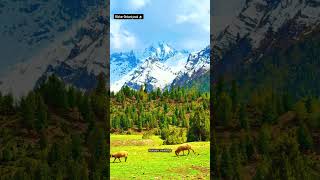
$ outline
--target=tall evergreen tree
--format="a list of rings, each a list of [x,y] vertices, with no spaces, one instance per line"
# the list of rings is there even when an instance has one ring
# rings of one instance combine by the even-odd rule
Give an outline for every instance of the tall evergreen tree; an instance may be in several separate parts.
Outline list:
[[[304,123],[301,123],[301,124],[297,130],[297,139],[300,146],[300,149],[303,150],[310,150],[312,148],[313,144],[313,140],[310,134],[310,132],[307,127]]]
[[[233,113],[235,113],[237,109],[238,101],[238,88],[235,80],[233,80],[232,83],[231,91],[230,95],[232,103],[232,109]]]
[[[218,101],[216,109],[214,114],[216,115],[216,122],[219,123],[219,121],[221,125],[228,126],[231,124],[232,116],[232,105],[231,98],[225,93],[221,93],[221,95]]]
[[[234,172],[233,170],[231,157],[229,151],[229,149],[224,146],[222,151],[221,160],[221,167],[220,165],[221,176],[225,179],[231,179],[233,176]]]
[[[270,152],[271,135],[270,128],[267,126],[263,126],[260,131],[258,137],[257,142],[258,140],[257,146],[258,144],[258,149],[260,153],[265,155]]]
[[[106,78],[105,78],[103,73],[101,73],[98,75],[97,82],[96,93],[100,95],[105,95],[107,94],[106,83]]]

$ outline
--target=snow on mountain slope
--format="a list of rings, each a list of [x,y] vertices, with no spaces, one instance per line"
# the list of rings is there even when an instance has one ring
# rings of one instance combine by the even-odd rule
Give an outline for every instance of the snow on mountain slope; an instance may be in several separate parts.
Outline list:
[[[136,51],[112,53],[110,57],[110,83],[113,84],[117,81],[123,78],[124,75],[128,74],[131,70],[135,68],[142,63],[145,59],[152,58],[157,59],[162,62],[167,66],[173,67],[172,71],[177,72],[181,66],[181,63],[185,63],[187,56],[188,51],[178,51],[172,47],[172,46],[165,42],[161,41],[153,44],[146,48],[142,51]]]
[[[111,85],[111,91],[117,92],[125,85],[126,85],[134,89],[139,89],[142,85],[146,85],[147,90],[152,90],[158,88],[163,89],[171,86],[171,85],[175,80],[180,75],[187,73],[191,77],[195,73],[201,74],[207,72],[210,65],[210,51],[208,46],[206,49],[198,52],[190,54],[184,51],[176,51],[174,55],[166,60],[162,60],[156,57],[152,56],[147,58],[144,62],[122,78]]]
[[[143,85],[147,84],[147,89],[150,90],[158,87],[162,89],[163,88],[167,85],[172,82],[172,81],[175,77],[175,73],[171,70],[172,69],[159,61],[161,60],[150,57],[144,61],[141,65],[133,70],[125,76],[123,78],[112,85],[111,86],[111,91],[117,92],[118,91],[125,85],[135,89],[138,89]]]
[[[76,35],[71,38],[73,43],[72,48],[69,53],[66,59],[55,66],[49,66],[46,72],[42,75],[42,79],[53,73],[59,76],[65,83],[74,85],[75,87],[86,90],[90,90],[96,86],[97,81],[96,77],[101,73],[107,76],[107,39],[106,37],[108,33],[107,28],[108,19],[106,15],[98,11],[94,11],[83,21]]]
[[[86,16],[88,12],[97,7],[97,6],[104,1],[100,0],[94,2],[91,0],[72,0],[68,1],[62,0],[51,1],[37,0],[28,1],[22,0],[1,0],[0,3],[0,50],[2,59],[0,62],[0,73],[2,74],[11,66],[22,61],[26,61],[35,56],[55,41],[65,33],[69,31],[72,25],[79,20]]]
[[[4,93],[10,92],[17,97],[24,95],[36,86],[39,81],[43,79],[48,75],[54,73],[57,75],[67,83],[73,84],[81,88],[90,87],[87,85],[83,85],[86,81],[84,80],[88,79],[87,82],[94,82],[94,76],[101,72],[105,72],[106,66],[106,38],[105,38],[107,31],[106,27],[108,19],[101,9],[97,9],[89,12],[87,16],[73,23],[67,31],[58,37],[55,37],[51,43],[50,43],[35,55],[34,55],[24,62],[17,64],[11,68],[11,70],[0,78],[0,90]]]
[[[175,55],[167,59],[164,63],[167,67],[171,67],[170,68],[175,74],[180,72],[183,68],[186,63],[187,63],[187,58],[188,60],[189,53],[183,52],[177,52]]]
[[[234,44],[237,44],[239,39],[246,38],[251,42],[252,51],[260,47],[262,42],[270,32],[275,34],[290,23],[295,25],[289,29],[296,31],[286,34],[292,38],[297,38],[301,33],[301,31],[315,27],[320,24],[320,15],[319,11],[320,5],[320,0],[310,0],[306,1],[296,0],[276,0],[272,1],[268,0],[252,0],[246,2],[245,6],[234,21],[223,30],[215,35],[214,42],[214,59],[218,61],[223,58],[224,54],[233,47]]]
[[[128,73],[140,63],[139,59],[138,59],[133,51],[125,53],[115,53],[111,54],[110,63],[110,83],[113,83],[121,78]]]
[[[16,64],[15,66],[10,69],[8,73],[1,77],[0,82],[0,91],[3,93],[12,93],[16,97],[22,96],[26,94],[26,93],[34,88],[35,83],[41,75],[45,72],[48,65],[54,65],[58,63],[59,59],[63,56],[67,56],[69,52],[66,48],[56,48],[54,45],[53,47],[49,47],[45,49],[39,54],[32,57],[32,61],[28,61]],[[56,51],[59,51],[59,57],[52,53],[52,48],[55,48]]]
[[[167,43],[162,41],[162,42],[155,43],[150,46],[147,48],[141,53],[137,56],[141,59],[146,59],[149,57],[156,58],[162,61],[165,61],[170,58],[174,56],[179,52]]]
[[[198,52],[192,53],[190,54],[184,67],[182,68],[173,81],[171,85],[176,86],[182,86],[188,82],[210,71],[210,48],[208,45],[206,48]]]

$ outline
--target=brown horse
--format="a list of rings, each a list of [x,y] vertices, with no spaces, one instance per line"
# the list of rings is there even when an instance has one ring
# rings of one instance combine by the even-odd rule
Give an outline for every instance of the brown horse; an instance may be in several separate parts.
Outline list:
[[[120,151],[112,154],[110,154],[110,158],[113,157],[115,158],[113,162],[114,163],[116,159],[119,159],[120,163],[121,162],[120,158],[123,157],[125,158],[125,163],[126,161],[128,156],[128,152],[126,151]]]
[[[179,154],[182,150],[184,156],[184,151],[187,150],[188,152],[188,156],[190,152],[191,149],[195,155],[195,153],[193,149],[192,149],[190,144],[182,144],[184,145],[180,145],[176,150],[175,153],[178,157],[179,155]]]

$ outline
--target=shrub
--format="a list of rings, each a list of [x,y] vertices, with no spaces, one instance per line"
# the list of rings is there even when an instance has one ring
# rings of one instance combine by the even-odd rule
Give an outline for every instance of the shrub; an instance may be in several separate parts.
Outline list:
[[[187,138],[186,136],[186,132],[184,128],[180,128],[170,127],[169,128],[165,128],[161,130],[161,138],[165,141],[162,143],[169,145],[177,144],[181,144],[185,142],[186,142]]]
[[[145,131],[143,134],[142,139],[150,139],[153,134],[154,134],[153,131]]]

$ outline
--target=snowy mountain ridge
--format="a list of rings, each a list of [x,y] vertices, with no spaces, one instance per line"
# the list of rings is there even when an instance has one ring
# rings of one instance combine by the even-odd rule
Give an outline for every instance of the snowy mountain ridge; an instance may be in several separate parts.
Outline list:
[[[89,89],[95,86],[96,80],[96,76],[100,73],[106,73],[106,57],[107,41],[106,41],[108,17],[104,11],[102,11],[106,6],[101,6],[101,9],[90,10],[85,17],[73,22],[68,29],[59,36],[54,38],[53,41],[36,53],[35,53],[26,61],[18,63],[11,67],[9,71],[0,77],[0,89],[2,93],[10,93],[17,97],[23,96],[32,89],[42,80],[49,75],[54,73],[55,74],[68,84],[72,84],[81,89]]]
[[[152,52],[148,53],[143,53],[151,56],[142,61],[140,65],[139,65],[119,80],[111,84],[111,91],[116,92],[120,90],[124,86],[128,86],[134,89],[140,89],[141,85],[145,85],[148,91],[158,88],[163,89],[171,87],[172,83],[178,81],[177,79],[183,74],[187,73],[190,78],[193,74],[198,73],[198,75],[204,74],[204,73],[209,71],[210,63],[210,53],[209,46],[205,49],[195,53],[187,53],[186,51],[182,51],[172,50],[173,48],[168,49],[164,48],[160,51],[156,51],[162,53],[154,53],[157,48],[147,48]],[[183,86],[182,80],[179,85]],[[168,46],[161,46],[164,47],[172,47],[166,44]]]
[[[223,30],[214,35],[213,43],[215,51],[213,52],[215,61],[220,61],[229,50],[242,39],[247,39],[250,44],[251,51],[254,51],[262,47],[265,39],[270,39],[269,35],[273,36],[282,32],[281,36],[287,36],[293,39],[299,38],[302,33],[309,31],[316,27],[320,24],[320,15],[319,11],[320,5],[320,0],[247,0],[243,9],[231,24],[230,24]],[[290,26],[290,28],[286,27]]]

